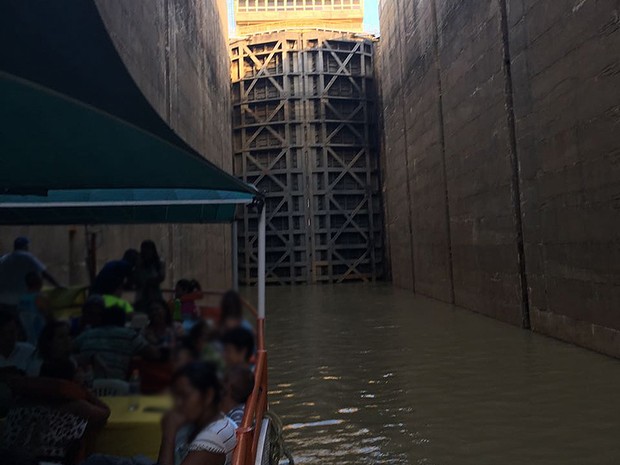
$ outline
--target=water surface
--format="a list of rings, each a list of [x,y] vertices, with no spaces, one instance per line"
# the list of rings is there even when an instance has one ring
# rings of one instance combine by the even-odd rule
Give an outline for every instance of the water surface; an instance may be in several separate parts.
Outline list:
[[[620,361],[525,331],[470,312],[458,309],[384,285],[343,285],[333,286],[268,288],[268,341],[272,408],[284,421],[288,443],[298,464],[342,465],[351,464],[501,465],[522,464],[620,464]]]

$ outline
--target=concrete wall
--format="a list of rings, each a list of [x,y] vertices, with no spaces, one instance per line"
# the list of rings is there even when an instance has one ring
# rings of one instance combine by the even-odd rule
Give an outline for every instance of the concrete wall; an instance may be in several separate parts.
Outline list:
[[[96,3],[102,18],[126,66],[152,105],[180,136],[212,162],[228,171],[232,168],[230,106],[230,68],[226,41],[217,2],[200,0],[88,0]],[[109,259],[119,257],[127,247],[138,247],[143,239],[150,238],[155,241],[168,265],[169,284],[182,277],[194,277],[209,287],[230,287],[231,272],[230,251],[230,227],[222,225],[210,226],[165,226],[105,227],[94,228],[99,234],[98,258],[101,265]],[[84,227],[67,227],[46,228],[3,228],[0,237],[0,252],[10,250],[13,237],[18,234],[26,234],[32,237],[32,250],[46,262],[52,272],[64,282],[73,284],[86,283]]]
[[[479,0],[472,2],[452,0],[383,0],[381,7],[381,72],[385,134],[385,182],[394,284],[518,325],[531,326],[534,330],[620,357],[620,211],[617,206],[620,190],[620,139],[615,135],[620,125],[620,5],[617,0]]]

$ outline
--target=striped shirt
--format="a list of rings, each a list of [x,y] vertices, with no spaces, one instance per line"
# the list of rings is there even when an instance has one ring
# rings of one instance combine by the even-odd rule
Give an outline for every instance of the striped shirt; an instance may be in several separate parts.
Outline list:
[[[230,418],[239,426],[241,425],[243,418],[245,410],[245,404],[239,404],[228,412],[226,415]]]
[[[105,378],[126,379],[132,357],[140,354],[143,350],[149,346],[148,342],[139,334],[134,329],[122,327],[107,326],[87,330],[75,339],[76,350],[81,354],[89,356],[97,354],[104,363],[107,369],[105,373],[100,371],[95,373],[95,378]]]
[[[219,454],[225,454],[226,458],[225,465],[230,465],[232,462],[232,454],[237,442],[236,437],[236,424],[229,418],[222,414],[217,419],[200,431],[192,441],[188,443],[189,434],[191,430],[187,427],[181,429],[176,437],[175,465],[180,465],[189,453],[204,451]]]

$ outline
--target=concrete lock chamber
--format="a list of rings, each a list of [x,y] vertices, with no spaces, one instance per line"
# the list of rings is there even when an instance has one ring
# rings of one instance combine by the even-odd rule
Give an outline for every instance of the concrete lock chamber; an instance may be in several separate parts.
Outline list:
[[[233,119],[234,173],[248,183],[253,183],[266,195],[267,217],[267,282],[281,284],[375,280],[383,275],[382,209],[380,195],[376,92],[374,74],[374,39],[360,34],[316,30],[299,32],[288,31],[253,35],[231,42]],[[253,284],[256,279],[257,214],[249,209],[239,221],[239,279],[242,284]]]

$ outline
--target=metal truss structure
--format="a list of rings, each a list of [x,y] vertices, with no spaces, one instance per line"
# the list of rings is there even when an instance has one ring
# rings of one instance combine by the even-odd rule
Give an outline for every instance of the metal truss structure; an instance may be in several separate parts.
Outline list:
[[[324,31],[300,32],[285,32],[257,35],[231,43],[233,102],[234,152],[234,172],[245,181],[254,184],[266,194],[267,220],[267,280],[272,283],[285,284],[376,280],[383,272],[382,213],[380,195],[376,97],[374,77],[374,44],[373,39],[352,34]],[[239,276],[241,284],[254,284],[257,277],[257,215],[247,212],[239,228]]]

